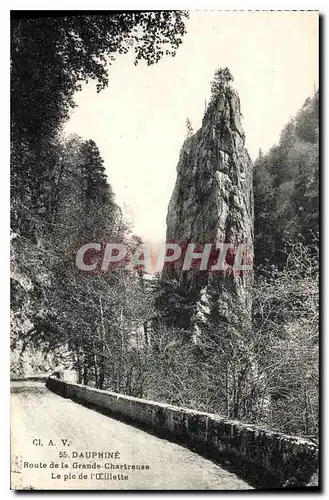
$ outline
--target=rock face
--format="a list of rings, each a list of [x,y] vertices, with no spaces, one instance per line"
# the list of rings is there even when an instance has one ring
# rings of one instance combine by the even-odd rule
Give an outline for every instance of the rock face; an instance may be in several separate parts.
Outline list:
[[[225,259],[231,265],[238,246],[245,243],[250,263],[253,257],[253,205],[252,182],[252,163],[245,146],[245,135],[242,127],[239,96],[235,89],[227,85],[209,104],[204,116],[201,128],[193,135],[184,141],[178,162],[176,184],[168,208],[166,241],[182,244],[195,243],[201,250],[206,242],[222,247],[224,242],[230,245]],[[252,271],[234,272],[230,268],[227,272],[213,273],[209,265],[206,271],[182,269],[182,261],[164,267],[163,278],[176,283],[182,292],[190,296],[189,305],[183,313],[185,327],[192,328],[196,334],[206,325],[216,328],[220,325],[241,326],[241,321],[249,323],[251,316],[251,293]]]

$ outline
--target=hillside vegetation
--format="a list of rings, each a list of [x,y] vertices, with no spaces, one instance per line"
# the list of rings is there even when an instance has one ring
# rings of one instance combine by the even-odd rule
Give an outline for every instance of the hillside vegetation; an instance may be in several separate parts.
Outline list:
[[[318,93],[308,99],[298,114],[283,130],[280,141],[266,155],[261,153],[254,166],[256,276],[253,287],[253,322],[247,333],[242,322],[223,328],[220,318],[198,343],[193,341],[193,333],[177,325],[182,308],[191,305],[187,295],[175,295],[175,284],[160,279],[145,280],[140,272],[129,272],[119,267],[105,273],[86,274],[75,266],[76,251],[85,243],[114,241],[126,244],[131,251],[140,243],[118,205],[106,175],[104,162],[96,143],[77,136],[63,137],[62,128],[74,103],[74,94],[87,79],[97,80],[99,91],[106,85],[109,77],[106,63],[133,47],[137,60],[144,59],[150,65],[168,52],[175,53],[185,32],[183,12],[157,12],[103,16],[83,16],[12,20],[12,40],[11,233],[11,320],[11,374],[17,376],[56,370],[58,366],[75,370],[79,382],[132,395],[222,414],[228,417],[259,423],[289,433],[317,439],[318,423],[318,169],[319,154]],[[238,213],[241,190],[240,196],[230,197]],[[206,175],[195,184],[208,185]],[[228,156],[223,155],[223,165],[229,169]],[[45,31],[51,32],[51,38],[42,36]],[[236,121],[237,137],[241,125]],[[168,317],[175,319],[168,326]]]

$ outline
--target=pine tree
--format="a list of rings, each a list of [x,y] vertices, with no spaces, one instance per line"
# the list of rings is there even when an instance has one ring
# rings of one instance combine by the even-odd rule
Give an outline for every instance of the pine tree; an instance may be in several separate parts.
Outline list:
[[[220,68],[215,71],[214,78],[212,82],[211,83],[211,95],[212,99],[216,98],[224,89],[228,87],[230,83],[234,81],[233,75],[232,74],[228,67],[224,67],[226,68]]]
[[[186,120],[186,137],[188,138],[192,136],[193,134],[193,128],[191,122],[191,121],[188,117]]]

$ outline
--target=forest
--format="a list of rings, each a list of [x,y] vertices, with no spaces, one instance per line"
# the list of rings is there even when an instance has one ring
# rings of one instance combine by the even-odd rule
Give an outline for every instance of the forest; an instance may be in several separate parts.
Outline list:
[[[318,440],[319,354],[318,323],[319,289],[319,93],[309,96],[300,110],[283,129],[277,144],[264,154],[261,150],[253,166],[255,257],[252,336],[244,334],[242,327],[227,329],[225,336],[205,335],[197,346],[184,329],[167,323],[168,312],[176,316],[184,298],[171,289],[172,300],[162,303],[171,285],[159,275],[147,280],[142,273],[112,267],[110,273],[87,275],[75,267],[75,253],[80,246],[91,241],[125,243],[132,251],[141,242],[118,204],[106,174],[106,168],[96,143],[76,135],[64,136],[63,127],[75,105],[74,96],[86,81],[96,80],[99,92],[109,84],[111,62],[119,55],[134,49],[136,60],[155,65],[161,57],[174,56],[184,38],[186,13],[181,11],[125,13],[58,17],[11,18],[11,375],[16,376],[39,372],[52,372],[58,365],[75,370],[81,383],[130,395],[207,411],[258,424],[287,433]]]

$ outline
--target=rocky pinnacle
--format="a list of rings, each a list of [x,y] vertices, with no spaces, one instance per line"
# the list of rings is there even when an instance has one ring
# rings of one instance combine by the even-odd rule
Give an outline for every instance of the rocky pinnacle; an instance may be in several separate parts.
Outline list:
[[[206,242],[219,246],[228,242],[231,254],[241,244],[245,244],[251,261],[253,256],[253,214],[252,163],[245,146],[245,136],[241,122],[240,99],[234,87],[227,86],[210,102],[204,116],[201,128],[193,135],[184,141],[177,166],[177,177],[175,186],[168,208],[166,241],[182,244],[194,243],[202,247]],[[210,270],[202,271],[182,270],[181,262],[174,265],[166,266],[163,271],[163,278],[176,283],[180,290],[190,295],[190,302],[186,316],[186,326],[193,329],[195,333],[202,332],[203,327],[208,326],[216,331],[226,326],[249,328],[251,316],[251,294],[252,272],[236,273],[215,273]]]

